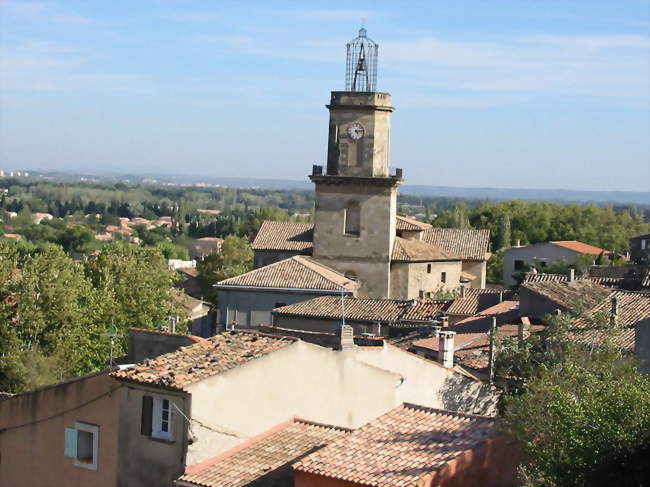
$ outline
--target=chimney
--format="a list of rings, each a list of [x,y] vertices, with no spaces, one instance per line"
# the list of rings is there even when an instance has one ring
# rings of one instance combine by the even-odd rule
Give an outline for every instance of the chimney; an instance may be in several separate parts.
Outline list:
[[[351,349],[354,345],[353,327],[349,325],[342,325],[341,328],[341,339],[340,337],[341,350]]]
[[[517,238],[515,247],[517,248],[521,247],[521,242],[519,238],[518,240]]]
[[[503,301],[503,291],[500,291],[499,294],[499,303],[502,303]]]
[[[448,316],[442,316],[440,320],[441,320],[441,327],[443,328],[447,328],[449,325],[448,320]]]
[[[458,295],[462,298],[466,297],[465,296],[465,286],[462,286],[461,284],[460,289],[460,295]]]
[[[438,334],[439,341],[438,352],[438,362],[445,367],[449,368],[453,367],[454,363],[454,337],[456,333],[452,331],[440,331]]]
[[[519,342],[523,342],[525,338],[530,322],[529,318],[525,316],[521,316],[523,317],[520,317],[520,322],[518,325],[518,340]]]
[[[574,268],[570,268],[569,270],[568,279],[569,282],[573,282],[575,279],[575,270]]]
[[[611,305],[610,320],[612,325],[615,325],[617,323],[619,311],[619,301],[617,297],[613,296],[612,298],[611,296]]]

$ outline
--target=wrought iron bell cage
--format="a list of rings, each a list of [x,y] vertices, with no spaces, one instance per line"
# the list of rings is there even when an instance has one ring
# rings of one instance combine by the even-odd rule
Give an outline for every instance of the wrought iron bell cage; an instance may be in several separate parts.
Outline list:
[[[378,44],[367,37],[367,32],[365,28],[360,28],[358,37],[347,43],[346,82],[346,91],[359,92],[376,92],[378,52]]]

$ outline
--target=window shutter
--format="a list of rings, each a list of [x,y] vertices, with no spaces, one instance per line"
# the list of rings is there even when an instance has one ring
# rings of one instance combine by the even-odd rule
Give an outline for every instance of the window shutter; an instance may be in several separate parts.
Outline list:
[[[77,447],[78,433],[75,428],[65,428],[64,447],[64,454],[66,457],[77,458]]]
[[[141,428],[141,434],[151,436],[152,432],[152,421],[153,397],[144,395],[142,399],[142,405]]]

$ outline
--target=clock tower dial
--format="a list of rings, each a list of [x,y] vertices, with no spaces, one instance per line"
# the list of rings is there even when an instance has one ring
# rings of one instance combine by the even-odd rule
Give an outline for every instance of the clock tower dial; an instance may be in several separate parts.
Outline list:
[[[350,124],[347,129],[348,136],[353,140],[360,140],[364,135],[365,131],[363,126],[359,123],[357,122],[353,122],[355,123]]]

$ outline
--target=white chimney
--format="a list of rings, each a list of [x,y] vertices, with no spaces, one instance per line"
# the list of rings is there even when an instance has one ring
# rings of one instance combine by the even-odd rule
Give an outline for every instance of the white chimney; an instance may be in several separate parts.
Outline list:
[[[515,247],[517,248],[521,247],[521,242],[519,238],[518,240],[517,238]]]
[[[438,352],[438,362],[445,367],[449,368],[453,367],[454,363],[454,337],[456,333],[451,331],[440,331],[438,334],[439,341]]]
[[[575,270],[574,268],[570,268],[569,271],[568,280],[569,282],[573,282],[575,279]]]
[[[340,341],[341,345],[341,350],[351,349],[354,345],[354,336],[353,327],[349,325],[341,325],[341,337]]]

